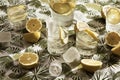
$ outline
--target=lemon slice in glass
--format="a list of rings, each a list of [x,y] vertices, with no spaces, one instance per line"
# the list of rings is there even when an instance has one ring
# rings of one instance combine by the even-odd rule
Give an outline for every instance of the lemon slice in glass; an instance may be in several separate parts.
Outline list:
[[[105,38],[106,44],[112,47],[114,47],[118,44],[120,40],[120,36],[119,35],[117,32],[110,32],[106,34]]]
[[[56,3],[54,4],[53,5],[53,10],[57,13],[62,14],[69,13],[72,9],[71,5],[68,3]]]
[[[120,10],[116,8],[110,8],[107,13],[106,16],[106,17],[109,23],[110,22],[112,24],[116,24],[120,23]]]
[[[40,39],[41,33],[39,32],[36,32],[32,33],[27,33],[23,34],[23,37],[25,41],[35,43],[36,42]]]
[[[31,19],[27,21],[26,25],[26,29],[27,31],[32,33],[33,32],[39,31],[42,27],[42,23],[39,19],[35,18],[31,18]]]
[[[83,59],[82,58],[81,63],[83,67],[84,70],[85,68],[85,70],[90,72],[94,72],[102,67],[102,62],[100,61],[89,59]]]
[[[21,66],[27,69],[29,69],[34,68],[37,64],[39,60],[39,56],[35,53],[30,52],[26,52],[22,54],[19,58],[19,62]]]
[[[66,44],[68,43],[68,32],[64,29],[61,27],[59,27],[59,34],[61,42],[61,43]]]

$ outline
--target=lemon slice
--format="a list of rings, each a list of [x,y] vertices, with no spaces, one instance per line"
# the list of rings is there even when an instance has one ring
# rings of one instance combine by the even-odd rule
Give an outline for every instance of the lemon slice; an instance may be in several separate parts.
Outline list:
[[[39,31],[42,27],[42,23],[39,19],[33,18],[31,18],[31,19],[27,21],[26,25],[26,29],[27,31],[32,33],[33,32]]]
[[[97,33],[92,31],[93,30],[87,29],[84,31],[87,32],[94,40],[98,41],[98,37],[97,39],[98,34]]]
[[[84,31],[82,30],[89,29],[90,28],[88,24],[84,22],[77,22],[74,30],[76,31],[74,32]]]
[[[108,22],[110,22],[112,24],[116,24],[120,23],[120,16],[119,18],[120,14],[120,10],[116,8],[110,8],[107,13],[106,15],[107,17]]]
[[[71,5],[68,3],[56,3],[54,4],[53,5],[53,9],[56,13],[63,14],[70,12],[72,9]]]
[[[114,47],[118,44],[120,40],[120,36],[119,35],[117,32],[110,32],[106,34],[105,38],[106,44],[112,47]]]
[[[27,69],[29,69],[33,68],[37,65],[39,58],[37,54],[36,53],[26,52],[22,54],[19,58],[19,62],[21,66]]]
[[[102,62],[100,61],[89,59],[83,59],[82,58],[81,63],[83,67],[83,69],[84,69],[90,72],[94,72],[102,67]]]
[[[64,44],[68,43],[68,32],[64,29],[61,27],[59,27],[59,34],[61,42]]]
[[[111,50],[113,54],[120,56],[120,41],[119,44],[118,44],[113,48]]]
[[[36,42],[40,39],[41,33],[39,32],[36,32],[32,33],[27,33],[23,34],[23,37],[25,41],[35,43]]]

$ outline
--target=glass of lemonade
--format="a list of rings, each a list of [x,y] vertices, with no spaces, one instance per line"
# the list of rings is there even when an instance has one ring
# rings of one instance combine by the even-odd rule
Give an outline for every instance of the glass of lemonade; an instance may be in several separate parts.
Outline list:
[[[57,23],[62,26],[70,26],[71,25],[73,20],[74,14],[75,4],[76,6],[75,0],[49,0],[49,4],[51,9],[52,15],[54,21],[57,20]]]
[[[48,22],[47,25],[48,37],[47,44],[47,48],[49,53],[55,55],[59,55],[63,53],[68,49],[68,45],[66,41],[66,43],[63,43],[64,39],[62,37],[66,36],[65,40],[66,39],[68,39],[68,35],[66,32],[64,35],[64,32],[61,32],[59,25],[53,22],[53,20],[52,20]]]
[[[7,11],[8,19],[10,23],[12,28],[15,30],[19,30],[25,28],[25,26],[27,15],[27,7],[24,2],[24,5],[23,3],[17,4],[12,4],[12,1],[11,4],[7,7]]]
[[[119,18],[120,14],[120,9],[115,7],[110,7],[108,11],[106,13],[106,31],[108,31],[112,32],[112,31],[120,33],[120,16]]]

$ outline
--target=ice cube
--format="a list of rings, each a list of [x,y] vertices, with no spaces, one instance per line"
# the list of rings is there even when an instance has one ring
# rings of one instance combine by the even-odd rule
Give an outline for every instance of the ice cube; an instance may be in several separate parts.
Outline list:
[[[11,33],[9,32],[0,32],[0,43],[3,42],[10,42],[11,40]]]
[[[75,47],[73,47],[69,48],[63,55],[63,58],[65,62],[70,63],[74,62],[75,61],[79,61],[80,59],[80,55],[78,51]]]
[[[49,74],[50,72],[51,76],[59,76],[62,72],[62,66],[60,61],[56,60],[53,60],[55,61],[51,62],[49,69]]]

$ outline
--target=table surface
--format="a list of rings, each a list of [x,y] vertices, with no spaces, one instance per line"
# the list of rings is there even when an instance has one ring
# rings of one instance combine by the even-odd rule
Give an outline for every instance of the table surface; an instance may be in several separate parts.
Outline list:
[[[99,49],[97,54],[94,54],[92,58],[98,60],[102,61],[103,63],[104,68],[103,68],[99,70],[94,73],[90,73],[81,69],[74,73],[70,73],[66,75],[64,74],[61,75],[57,77],[52,77],[49,73],[49,66],[51,62],[55,59],[61,59],[61,56],[57,55],[50,55],[47,50],[47,44],[46,25],[46,21],[51,18],[51,13],[49,9],[50,9],[47,3],[42,2],[39,0],[26,0],[27,11],[28,13],[28,18],[34,17],[38,18],[42,20],[43,27],[41,31],[41,37],[39,41],[37,43],[33,44],[28,43],[24,41],[23,36],[23,35],[26,31],[25,29],[19,30],[14,30],[11,26],[8,20],[6,11],[7,9],[10,5],[23,3],[23,0],[1,0],[0,3],[0,32],[11,32],[11,37],[10,46],[6,48],[4,48],[0,47],[0,80],[90,80],[88,79],[95,80],[118,80],[120,79],[119,74],[120,76],[120,61],[119,57],[112,54],[111,54],[110,50],[106,44],[103,43],[105,43],[104,39],[105,29],[105,19],[103,19],[101,15],[101,11],[100,6],[109,5],[113,5],[119,8],[120,8],[119,3],[120,5],[119,0],[77,0],[77,5],[75,9],[74,15],[75,15],[74,19],[84,21],[89,24],[91,28],[99,33],[99,38],[98,47]],[[38,53],[40,58],[39,62],[39,66],[35,68],[30,70],[26,70],[22,68],[17,60],[20,53],[23,53],[28,51],[33,52]],[[75,34],[71,35],[71,39],[74,39],[69,41],[70,46],[74,46],[75,41],[74,40]],[[65,67],[68,68],[67,64]],[[45,0],[41,0],[43,1]]]

